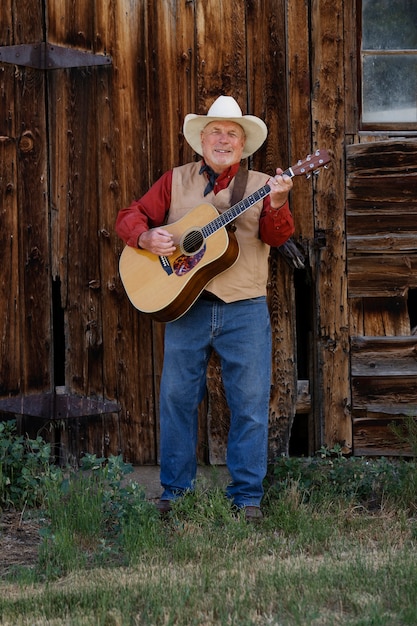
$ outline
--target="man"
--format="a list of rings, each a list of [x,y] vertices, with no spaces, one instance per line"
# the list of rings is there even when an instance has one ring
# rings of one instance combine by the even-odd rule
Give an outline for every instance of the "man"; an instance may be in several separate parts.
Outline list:
[[[225,493],[239,510],[243,508],[248,521],[262,518],[260,507],[267,464],[268,424],[271,366],[271,330],[266,298],[269,246],[281,246],[295,230],[288,204],[288,197],[293,181],[278,168],[274,177],[255,171],[248,171],[243,197],[247,197],[268,183],[272,192],[235,219],[235,234],[239,244],[240,255],[234,265],[211,280],[199,298],[182,317],[166,325],[163,368],[160,398],[160,475],[163,492],[157,507],[163,515],[171,509],[171,502],[193,488],[197,469],[196,459],[198,407],[205,394],[207,365],[211,351],[215,349],[221,360],[223,382],[231,417],[227,451],[227,464],[232,480]],[[206,115],[189,114],[185,117],[183,130],[185,138],[202,160],[177,167],[165,173],[141,199],[119,213],[116,224],[117,234],[129,245],[145,249],[157,255],[170,257],[176,249],[171,235],[163,224],[175,222],[193,208],[205,202],[213,204],[220,213],[230,207],[241,160],[253,154],[266,141],[267,129],[263,120],[251,115],[244,115],[235,99],[229,96],[219,96]]]

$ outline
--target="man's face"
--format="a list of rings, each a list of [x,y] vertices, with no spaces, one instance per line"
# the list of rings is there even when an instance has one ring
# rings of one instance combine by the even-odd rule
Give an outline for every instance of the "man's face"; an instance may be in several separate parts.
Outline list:
[[[201,133],[202,155],[205,161],[216,173],[220,173],[233,164],[240,162],[246,138],[242,127],[238,124],[234,122],[222,121],[214,121],[207,124]]]

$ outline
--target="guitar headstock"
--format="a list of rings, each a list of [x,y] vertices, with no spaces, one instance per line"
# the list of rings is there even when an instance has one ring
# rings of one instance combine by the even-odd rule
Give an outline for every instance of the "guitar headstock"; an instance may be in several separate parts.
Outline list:
[[[318,149],[311,155],[307,155],[307,157],[303,160],[298,161],[298,163],[290,168],[294,176],[302,175],[306,175],[308,177],[317,170],[322,167],[328,164],[331,160],[329,155],[327,151],[322,149]]]

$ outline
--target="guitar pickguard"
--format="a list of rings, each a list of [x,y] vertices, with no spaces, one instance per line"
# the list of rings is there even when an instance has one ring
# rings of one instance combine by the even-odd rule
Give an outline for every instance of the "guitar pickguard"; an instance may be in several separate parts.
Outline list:
[[[190,271],[197,265],[204,255],[206,248],[206,244],[194,255],[188,255],[182,254],[177,257],[173,263],[173,267],[174,271],[177,276],[182,276]]]

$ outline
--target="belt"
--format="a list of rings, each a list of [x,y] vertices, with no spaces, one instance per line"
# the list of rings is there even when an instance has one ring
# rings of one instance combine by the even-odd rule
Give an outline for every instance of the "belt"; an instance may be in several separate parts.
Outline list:
[[[224,303],[224,301],[214,294],[208,291],[204,290],[203,291],[200,295],[200,299],[207,301],[220,302]]]

